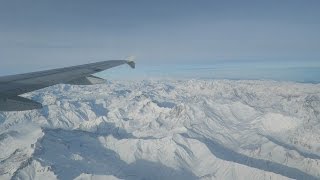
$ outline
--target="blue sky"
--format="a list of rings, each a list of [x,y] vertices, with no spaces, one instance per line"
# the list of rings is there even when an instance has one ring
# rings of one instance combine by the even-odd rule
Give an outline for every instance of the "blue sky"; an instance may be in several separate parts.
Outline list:
[[[218,1],[214,0],[163,0],[159,1],[151,0],[124,0],[120,1],[96,0],[85,1],[81,0],[68,1],[62,0],[2,0],[0,4],[0,50],[1,74],[10,74],[71,65],[110,59],[119,59],[131,55],[136,56],[138,66],[173,64],[213,64],[217,62],[259,62],[288,65],[295,64],[301,66],[320,66],[320,0],[270,0],[266,1],[258,0],[245,0],[241,1],[231,0]]]

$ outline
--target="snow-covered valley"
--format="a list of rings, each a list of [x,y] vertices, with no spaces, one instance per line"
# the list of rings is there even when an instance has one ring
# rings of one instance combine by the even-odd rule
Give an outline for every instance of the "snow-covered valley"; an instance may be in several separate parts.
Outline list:
[[[90,86],[59,85],[23,95],[44,104],[44,109],[21,112],[0,112],[0,179],[197,179],[320,179],[320,84],[308,84],[288,82],[265,81],[199,80],[147,80],[145,81],[109,81],[105,84]]]

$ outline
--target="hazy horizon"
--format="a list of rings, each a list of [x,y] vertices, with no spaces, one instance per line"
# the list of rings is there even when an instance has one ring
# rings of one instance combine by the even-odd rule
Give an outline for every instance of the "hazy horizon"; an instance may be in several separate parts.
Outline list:
[[[186,66],[213,66],[218,64],[218,67],[223,68],[223,64],[227,65],[230,71],[230,65],[242,69],[239,73],[245,77],[259,78],[256,72],[262,69],[255,68],[255,64],[263,64],[275,68],[279,65],[287,71],[284,67],[313,68],[320,67],[320,1],[312,0],[306,2],[301,0],[267,1],[256,1],[250,0],[240,1],[230,0],[226,1],[214,0],[193,1],[189,0],[163,1],[149,1],[145,0],[129,1],[65,1],[59,0],[55,1],[45,0],[37,2],[12,0],[2,2],[0,8],[0,60],[1,64],[0,75],[7,75],[75,65],[111,59],[122,59],[128,56],[136,56],[137,69],[129,72],[135,74],[153,74],[160,75],[165,74],[168,67],[173,66],[177,69]],[[307,70],[297,70],[296,75],[291,68],[288,73],[283,72],[283,79],[292,79],[299,78],[307,74],[309,80],[318,73],[311,73]],[[208,76],[195,71],[187,71],[195,77]],[[222,72],[220,76],[229,78],[239,75]],[[152,68],[164,72],[158,73],[149,72]],[[275,72],[277,79],[281,79],[281,73]],[[126,72],[120,72],[122,76],[126,76]],[[169,75],[177,75],[177,73],[167,73]],[[288,77],[291,73],[293,77]]]

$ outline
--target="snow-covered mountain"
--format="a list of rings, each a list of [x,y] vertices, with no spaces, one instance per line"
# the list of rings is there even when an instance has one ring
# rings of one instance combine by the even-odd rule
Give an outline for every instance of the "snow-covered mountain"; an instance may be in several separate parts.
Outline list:
[[[105,84],[92,86],[81,86],[59,85],[24,95],[45,104],[43,109],[23,112],[0,112],[0,179],[162,179],[305,179],[320,179],[320,84],[302,84],[290,82],[260,81],[202,80],[149,80],[147,81],[109,81]]]

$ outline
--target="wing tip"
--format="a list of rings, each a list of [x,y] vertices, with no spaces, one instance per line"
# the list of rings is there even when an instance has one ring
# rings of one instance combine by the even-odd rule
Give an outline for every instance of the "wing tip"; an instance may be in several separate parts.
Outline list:
[[[127,64],[133,69],[135,69],[135,62],[133,61],[127,61]]]

